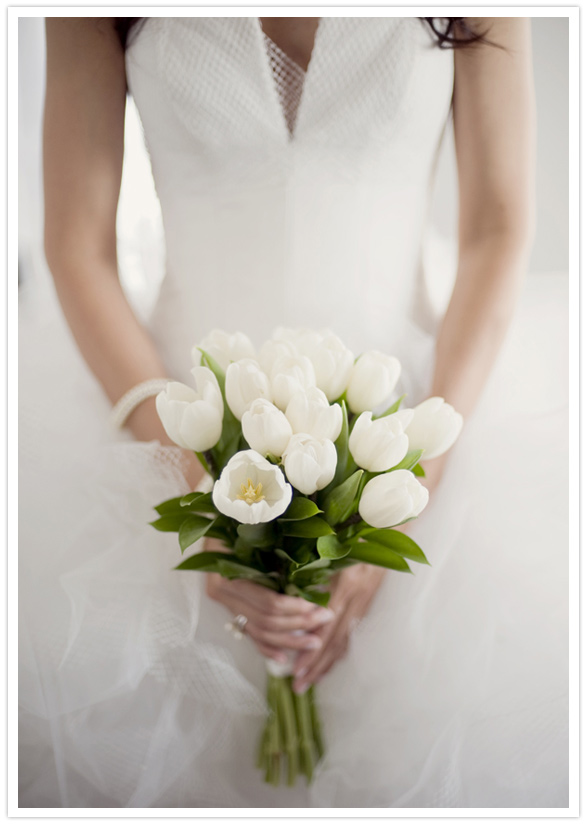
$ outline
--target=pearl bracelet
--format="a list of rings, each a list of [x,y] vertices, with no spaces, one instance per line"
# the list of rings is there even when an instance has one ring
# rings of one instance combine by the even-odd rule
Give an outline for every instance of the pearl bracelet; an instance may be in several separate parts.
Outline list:
[[[110,414],[110,420],[111,426],[117,429],[121,429],[124,425],[128,418],[140,403],[164,390],[169,382],[169,379],[163,378],[154,378],[142,382],[128,390],[116,403],[113,407]]]

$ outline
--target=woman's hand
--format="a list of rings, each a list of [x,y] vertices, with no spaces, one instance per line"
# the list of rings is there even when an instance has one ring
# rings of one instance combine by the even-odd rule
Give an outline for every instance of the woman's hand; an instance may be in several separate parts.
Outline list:
[[[333,580],[329,605],[335,616],[333,620],[316,631],[315,635],[321,639],[323,645],[318,649],[300,653],[294,667],[294,691],[301,693],[310,685],[318,682],[346,652],[351,634],[353,630],[366,613],[373,598],[385,574],[383,569],[365,564],[358,564],[341,571]]]
[[[289,659],[288,654],[297,651],[314,651],[322,647],[323,639],[318,632],[334,619],[334,614],[331,610],[319,607],[301,598],[276,593],[265,587],[243,580],[230,581],[219,575],[211,573],[207,575],[207,595],[224,605],[233,617],[242,613],[247,619],[246,631],[263,655],[285,664]],[[221,549],[208,542],[207,549]]]

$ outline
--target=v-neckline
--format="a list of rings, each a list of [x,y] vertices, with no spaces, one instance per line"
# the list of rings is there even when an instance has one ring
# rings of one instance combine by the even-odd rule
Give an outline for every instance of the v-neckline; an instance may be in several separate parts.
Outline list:
[[[263,57],[264,68],[269,77],[274,102],[277,106],[280,116],[282,127],[287,137],[288,144],[294,142],[298,132],[298,126],[307,95],[308,82],[313,73],[313,68],[316,62],[317,45],[324,29],[324,17],[319,18],[314,37],[312,49],[306,71],[278,45],[263,29],[261,19],[257,16],[255,19],[258,36],[258,44]],[[303,74],[303,84],[293,129],[290,131],[287,121],[286,115],[281,102],[278,88],[267,49],[265,45],[264,37],[298,67]]]

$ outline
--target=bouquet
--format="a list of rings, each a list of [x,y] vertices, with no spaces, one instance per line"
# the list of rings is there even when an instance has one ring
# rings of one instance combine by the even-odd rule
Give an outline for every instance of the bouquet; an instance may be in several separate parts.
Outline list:
[[[357,358],[332,331],[280,329],[256,351],[247,335],[216,330],[192,350],[194,387],[171,381],[156,399],[158,413],[169,437],[180,446],[194,451],[213,482],[212,492],[194,492],[157,505],[158,518],[151,523],[157,530],[177,532],[182,553],[206,536],[221,540],[226,552],[200,551],[182,561],[176,569],[215,572],[230,579],[243,579],[324,606],[328,604],[330,578],[348,565],[367,563],[410,573],[409,562],[428,563],[422,549],[403,532],[391,529],[417,517],[428,502],[428,491],[417,479],[424,475],[419,459],[439,456],[456,441],[463,418],[440,398],[430,398],[412,409],[403,407],[404,395],[390,403],[402,369],[397,358],[377,351],[365,352]],[[300,772],[310,781],[324,748],[313,686],[301,694],[293,692],[291,670],[268,660],[268,718],[259,743],[258,764],[267,782],[294,784]]]

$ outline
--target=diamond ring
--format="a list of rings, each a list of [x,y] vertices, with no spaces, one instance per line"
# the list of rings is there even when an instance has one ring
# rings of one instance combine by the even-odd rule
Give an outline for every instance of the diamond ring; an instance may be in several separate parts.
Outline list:
[[[248,621],[248,618],[242,614],[238,614],[238,615],[234,617],[232,621],[225,624],[225,629],[229,632],[231,632],[235,639],[239,640],[243,638],[245,627]]]

